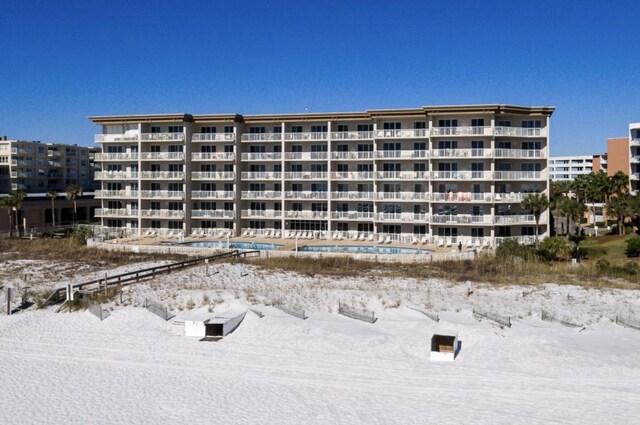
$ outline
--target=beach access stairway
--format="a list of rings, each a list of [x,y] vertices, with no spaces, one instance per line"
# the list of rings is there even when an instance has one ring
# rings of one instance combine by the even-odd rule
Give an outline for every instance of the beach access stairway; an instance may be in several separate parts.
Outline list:
[[[211,256],[203,257],[162,265],[142,269],[120,274],[92,280],[71,285],[72,290],[87,293],[96,292],[102,290],[108,290],[113,287],[130,285],[145,279],[153,278],[157,275],[168,274],[174,271],[206,264],[210,261],[233,258],[243,258],[259,256],[260,252],[256,250],[252,251],[246,251],[233,250],[216,254]],[[44,303],[45,306],[52,305],[65,300],[65,293],[68,287],[64,286],[56,288]]]

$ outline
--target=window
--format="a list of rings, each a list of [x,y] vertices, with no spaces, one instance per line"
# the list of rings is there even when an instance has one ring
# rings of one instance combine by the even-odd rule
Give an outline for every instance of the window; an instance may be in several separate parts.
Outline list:
[[[456,119],[442,119],[438,121],[438,126],[441,127],[457,127],[458,125],[458,120]]]
[[[277,134],[281,134],[282,132],[282,127],[280,126],[274,126],[273,129],[273,133]]]
[[[215,134],[216,132],[216,127],[207,126],[205,127],[201,127],[201,133],[210,134]]]
[[[373,131],[373,124],[358,124],[357,127],[357,131],[360,132],[369,132]]]
[[[225,126],[224,128],[224,132],[227,133],[233,133],[234,131],[234,127],[232,126]]]
[[[303,131],[303,130],[302,126],[292,126],[291,129],[291,133],[302,133]]]
[[[521,122],[521,126],[524,128],[541,128],[541,120],[524,120]]]
[[[348,132],[348,125],[338,125],[337,127],[337,131],[340,132]]]
[[[161,133],[161,127],[157,126],[153,126],[150,128],[150,132],[153,133]]]
[[[471,126],[474,127],[484,127],[484,119],[482,118],[471,119]]]
[[[502,127],[511,127],[511,121],[507,120],[500,120],[497,122],[497,126]]]
[[[426,129],[426,122],[420,121],[422,122],[414,122],[414,129]]]
[[[439,141],[438,144],[438,149],[457,149],[458,147],[458,142],[456,141]]]
[[[249,130],[250,134],[262,134],[266,132],[266,128],[264,127],[250,127]]]
[[[327,132],[327,125],[312,125],[311,127],[311,131],[312,133],[316,133]]]
[[[541,142],[537,141],[531,141],[529,142],[523,142],[522,145],[522,149],[525,150],[540,150],[541,148]]]
[[[182,133],[183,131],[183,126],[169,126],[168,128],[168,132],[171,133]]]
[[[401,129],[401,123],[399,122],[384,122],[383,125],[383,129],[386,130],[392,130]]]

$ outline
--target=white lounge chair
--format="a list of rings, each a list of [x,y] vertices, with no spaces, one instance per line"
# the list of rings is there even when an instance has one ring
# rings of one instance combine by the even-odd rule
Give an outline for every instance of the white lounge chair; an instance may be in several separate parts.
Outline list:
[[[247,229],[245,229],[242,234],[243,237],[245,237],[249,234],[249,230]]]
[[[276,231],[274,235],[274,238],[279,238],[281,237],[281,233],[280,231]]]
[[[375,238],[374,234],[370,234],[368,238],[369,241],[372,242],[373,242]]]
[[[384,243],[385,238],[384,235],[380,235],[378,238],[377,242],[380,243]]]
[[[438,247],[443,247],[445,243],[443,239],[439,238],[441,239],[438,239]]]
[[[421,239],[421,244],[424,245],[428,243],[428,238],[429,237],[425,236]]]
[[[264,233],[264,237],[266,238],[270,238],[271,236],[271,230],[266,230]]]
[[[389,244],[392,243],[392,240],[390,236],[387,236],[385,242],[385,243]]]
[[[414,236],[412,240],[412,244],[416,245],[417,243],[418,245],[419,239],[419,238]]]

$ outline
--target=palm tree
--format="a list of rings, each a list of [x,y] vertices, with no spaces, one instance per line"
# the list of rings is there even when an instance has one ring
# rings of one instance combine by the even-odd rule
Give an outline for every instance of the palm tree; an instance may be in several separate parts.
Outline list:
[[[76,202],[77,198],[83,197],[83,190],[81,186],[77,185],[69,185],[65,191],[66,195],[66,199],[73,201],[73,224],[75,225],[77,217],[77,207]]]
[[[635,211],[634,204],[634,197],[627,193],[623,193],[611,199],[610,203],[608,206],[612,215],[616,216],[617,220],[618,234],[623,235],[625,234],[625,230],[624,226],[625,218],[632,215]]]
[[[534,216],[536,224],[536,246],[538,245],[539,231],[539,224],[541,215],[543,211],[549,207],[549,200],[545,194],[535,193],[530,193],[523,198],[521,207],[531,212]]]
[[[58,196],[58,192],[54,190],[49,190],[46,194],[47,198],[51,199],[52,205],[52,227],[55,228],[55,200]]]
[[[610,178],[612,185],[614,194],[618,195],[623,193],[627,193],[629,189],[629,176],[622,171],[618,171],[612,176]]]
[[[15,225],[17,234],[19,235],[18,210],[19,211],[22,209],[24,200],[26,196],[26,191],[22,190],[12,190],[9,195],[1,199],[0,200],[0,205],[8,209],[9,225],[9,236],[13,237],[13,218],[15,215]]]

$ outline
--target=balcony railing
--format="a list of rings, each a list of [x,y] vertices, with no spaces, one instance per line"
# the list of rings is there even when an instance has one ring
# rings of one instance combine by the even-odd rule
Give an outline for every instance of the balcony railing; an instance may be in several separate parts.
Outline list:
[[[306,172],[284,172],[284,179],[295,180],[327,180],[329,172],[312,172],[308,171]]]
[[[184,141],[185,137],[184,133],[178,132],[180,133],[141,133],[141,141],[146,142],[155,142],[164,141],[169,142],[180,141]]]
[[[329,193],[325,191],[288,191],[284,193],[286,199],[307,199],[311,200],[318,199],[327,199]]]
[[[429,200],[429,193],[421,192],[377,192],[377,200],[392,201],[413,201],[424,202]]]
[[[128,199],[133,198],[138,198],[140,192],[136,190],[95,190],[95,198],[99,198],[103,199],[110,198],[124,198]]]
[[[211,142],[220,141],[231,142],[235,141],[235,133],[193,133],[192,136],[192,142]]]
[[[174,180],[181,180],[185,178],[184,172],[178,171],[141,171],[141,179],[153,179]]]
[[[458,192],[451,192],[441,193],[431,193],[432,201],[439,202],[493,202],[493,194],[489,192],[487,193]]]
[[[367,172],[331,172],[331,178],[335,180],[371,180],[375,178],[375,173],[371,171]]]
[[[241,210],[241,218],[282,218],[282,210],[264,210],[248,209],[246,210]]]
[[[25,172],[11,171],[11,175],[10,173],[11,178],[25,178],[29,177],[29,174]]]
[[[491,215],[487,215],[451,214],[432,214],[431,217],[431,223],[434,224],[491,224]]]
[[[278,199],[282,197],[283,192],[279,191],[242,191],[241,196],[242,200],[249,199]]]
[[[191,191],[191,199],[233,199],[235,196],[235,191]]]
[[[373,151],[334,151],[330,153],[332,159],[343,160],[362,160],[371,159],[375,156]]]
[[[374,217],[374,212],[349,211],[331,211],[331,219],[348,220],[372,220]]]
[[[129,210],[125,208],[121,209],[112,209],[100,208],[95,210],[95,216],[98,217],[138,217],[138,210]]]
[[[406,159],[429,158],[429,152],[425,150],[383,150],[375,152],[375,158],[392,159]]]
[[[235,160],[235,152],[201,152],[199,153],[192,153],[192,160],[196,161],[203,160],[209,160],[207,161],[216,160]]]
[[[296,218],[319,219],[325,219],[329,216],[327,211],[311,211],[307,210],[297,211],[288,210],[284,215],[288,218]]]
[[[484,180],[491,179],[491,172],[487,171],[434,171],[430,173],[433,180]]]
[[[387,129],[381,130],[375,130],[375,137],[379,139],[400,138],[424,138],[428,137],[428,129],[395,129],[391,130]]]
[[[494,180],[540,180],[546,178],[546,173],[539,171],[494,171]]]
[[[437,149],[431,151],[431,156],[435,158],[490,158],[492,155],[492,149]]]
[[[546,128],[532,128],[510,127],[494,127],[494,135],[497,136],[520,137],[546,137]]]
[[[494,197],[494,201],[497,202],[521,202],[527,194],[528,193],[515,192],[511,192],[509,193],[495,193]]]
[[[217,172],[196,172],[191,173],[192,180],[235,180],[235,172],[229,172],[225,171]]]
[[[630,146],[640,146],[640,137],[635,137],[637,138],[632,138],[630,141]]]
[[[184,152],[144,152],[140,154],[141,159],[146,160],[183,160],[185,157]]]
[[[332,132],[330,137],[334,140],[359,140],[374,139],[374,131],[348,131],[346,132]]]
[[[124,142],[139,142],[139,134],[96,134],[94,138],[95,143],[103,143]]]
[[[95,180],[125,180],[138,179],[140,173],[136,172],[116,171],[103,171],[95,173]]]
[[[405,180],[428,179],[429,177],[429,173],[425,171],[381,171],[377,173],[377,178],[387,180]]]
[[[285,152],[285,159],[292,160],[328,160],[328,152]]]
[[[147,218],[173,218],[180,219],[184,218],[184,210],[156,209],[141,209],[141,216]]]
[[[377,214],[376,220],[386,222],[411,222],[415,221],[424,222],[429,222],[429,215],[425,213],[415,213],[405,212],[389,213],[381,212]]]
[[[282,180],[282,172],[242,172],[241,176],[243,180]]]
[[[484,126],[461,126],[459,127],[434,127],[430,129],[431,136],[492,136],[492,127]]]
[[[512,158],[517,159],[542,158],[546,157],[545,152],[542,150],[537,149],[535,150],[509,149],[495,149],[494,154],[495,158]]]
[[[317,140],[328,140],[328,133],[324,132],[302,132],[300,133],[285,133],[285,141],[296,141]]]
[[[95,153],[95,161],[111,161],[132,160],[139,160],[139,153],[116,152],[117,153]]]
[[[274,141],[278,142],[282,141],[282,133],[259,133],[253,134],[249,134],[243,134],[241,138],[242,143],[243,142],[266,141]]]
[[[241,156],[242,161],[280,161],[282,158],[282,153],[278,152],[261,152],[259,153],[242,153],[242,158]]]
[[[59,157],[61,156],[61,152],[54,150],[48,150],[47,155],[50,157],[55,157],[53,158]]]
[[[226,218],[233,219],[235,216],[235,212],[231,210],[211,210],[195,209],[191,211],[191,218]]]
[[[153,199],[157,198],[164,199],[180,199],[178,200],[184,199],[184,191],[154,190],[141,190],[141,198],[146,199]]]
[[[494,216],[494,224],[535,224],[535,217],[531,213],[526,215],[504,215],[506,216],[500,215]],[[546,224],[546,220],[543,215],[540,220],[540,224]]]
[[[337,192],[331,192],[331,196],[332,200],[374,200],[374,192],[347,191],[339,191]]]

